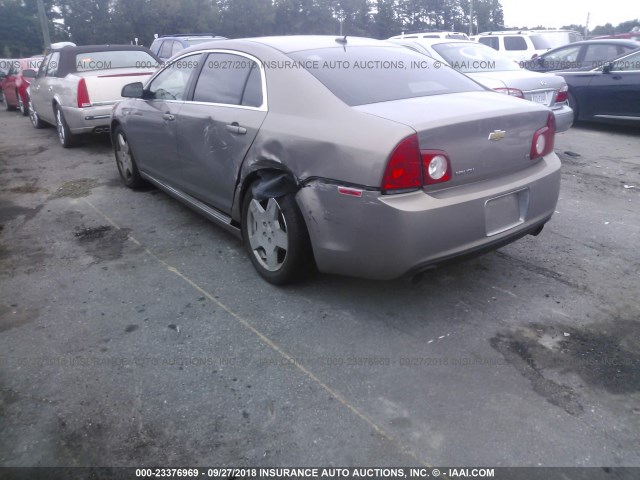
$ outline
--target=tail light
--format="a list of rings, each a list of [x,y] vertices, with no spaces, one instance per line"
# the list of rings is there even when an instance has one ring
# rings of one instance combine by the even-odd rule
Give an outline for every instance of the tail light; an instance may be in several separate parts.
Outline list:
[[[383,178],[381,187],[383,191],[395,190],[396,192],[419,188],[422,184],[422,175],[420,163],[420,155],[418,138],[415,133],[400,142],[393,151],[388,161],[386,170]]]
[[[553,113],[549,113],[546,126],[536,131],[533,137],[530,153],[530,159],[533,160],[544,156],[552,152],[554,148],[554,143],[556,127],[555,117]]]
[[[426,151],[422,151],[422,158],[424,183],[428,185],[432,184],[445,182],[451,179],[451,171],[450,162],[448,156],[444,151],[434,150],[428,150]]]
[[[451,163],[446,152],[439,150],[428,150],[420,151],[417,133],[401,141],[395,148],[389,158],[381,184],[381,188],[384,193],[401,193],[418,189],[424,185],[428,185],[445,182],[451,179]]]
[[[556,103],[560,103],[565,102],[568,100],[568,86],[564,85],[559,91],[556,97]]]
[[[85,79],[81,78],[78,84],[77,91],[77,104],[78,108],[89,107],[91,106],[89,95],[86,84]]]
[[[513,88],[496,88],[495,91],[519,98],[525,99],[523,92],[521,90]]]

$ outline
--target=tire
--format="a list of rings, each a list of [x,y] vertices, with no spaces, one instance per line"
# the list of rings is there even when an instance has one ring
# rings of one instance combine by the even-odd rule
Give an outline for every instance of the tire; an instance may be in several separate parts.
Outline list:
[[[256,200],[253,195],[253,184],[248,190],[244,197],[242,221],[243,242],[252,263],[260,275],[268,282],[275,285],[282,285],[299,281],[314,271],[313,257],[307,229],[302,215],[292,193],[278,198],[269,198],[265,200]]]
[[[570,108],[572,108],[573,112],[574,123],[578,122],[578,105],[576,100],[574,96],[570,91],[568,94],[568,100]]]
[[[117,126],[113,134],[113,145],[116,162],[120,176],[124,184],[128,187],[134,189],[141,187],[145,183],[141,177],[124,131],[121,126]]]
[[[77,137],[72,134],[64,118],[64,115],[60,106],[56,105],[54,113],[56,118],[56,128],[58,133],[58,137],[63,148],[69,148],[75,146],[77,143]]]
[[[29,96],[28,98],[28,106],[29,116],[33,127],[37,129],[41,129],[45,127],[44,123],[40,118],[34,108],[31,100]]]
[[[10,111],[15,110],[15,107],[14,107],[9,104],[4,92],[3,90],[2,92],[2,100],[4,105],[4,109],[7,111]]]
[[[16,95],[18,99],[18,108],[20,112],[23,116],[28,116],[29,114],[28,104],[25,104],[21,96],[18,91],[16,91]]]

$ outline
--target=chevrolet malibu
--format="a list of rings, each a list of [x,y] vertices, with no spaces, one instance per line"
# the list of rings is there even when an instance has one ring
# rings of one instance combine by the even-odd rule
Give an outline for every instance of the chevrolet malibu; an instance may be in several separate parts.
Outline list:
[[[559,193],[560,163],[554,151],[555,120],[549,108],[488,90],[455,70],[433,66],[433,60],[403,47],[368,39],[301,36],[214,41],[182,51],[144,83],[126,84],[121,95],[129,98],[114,106],[111,131],[117,166],[125,185],[136,189],[145,179],[241,238],[253,265],[262,277],[275,285],[295,281],[315,267],[323,272],[378,279],[413,275],[453,259],[497,248],[529,234],[537,235],[554,212]]]

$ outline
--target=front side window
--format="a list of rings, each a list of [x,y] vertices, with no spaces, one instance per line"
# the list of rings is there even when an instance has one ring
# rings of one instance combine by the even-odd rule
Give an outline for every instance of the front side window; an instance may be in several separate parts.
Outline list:
[[[201,102],[258,107],[262,106],[262,84],[259,66],[251,59],[238,55],[222,53],[211,53],[206,58],[195,88],[193,100]]]
[[[48,54],[44,59],[40,65],[37,76],[39,78],[44,77],[45,73],[47,69],[47,66],[52,54]]]
[[[639,51],[618,60],[614,62],[612,67],[612,71],[640,71],[640,51]]]
[[[198,68],[199,62],[200,54],[194,54],[182,58],[176,61],[172,61],[164,70],[155,77],[148,88],[148,98],[152,100],[176,100],[181,101],[185,99],[186,91],[192,72]]]
[[[519,36],[504,36],[504,42],[505,50],[510,51],[520,51],[527,50],[527,45],[526,41],[523,37]]]
[[[47,77],[55,77],[58,69],[60,55],[59,51],[52,54],[52,55],[47,67],[46,74]]]

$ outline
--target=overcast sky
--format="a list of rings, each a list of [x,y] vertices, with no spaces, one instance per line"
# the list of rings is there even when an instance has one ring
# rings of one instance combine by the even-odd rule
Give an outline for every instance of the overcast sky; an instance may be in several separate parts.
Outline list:
[[[539,25],[550,27],[559,27],[572,24],[584,25],[590,11],[589,28],[610,23],[615,26],[622,22],[640,18],[640,3],[636,0],[500,0],[504,13],[505,27],[533,27]]]

